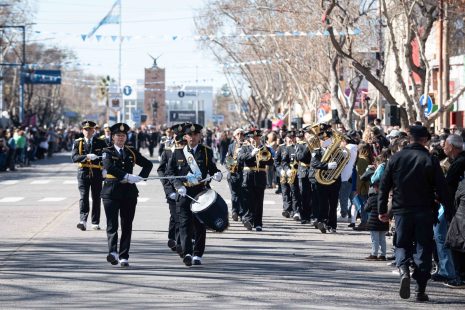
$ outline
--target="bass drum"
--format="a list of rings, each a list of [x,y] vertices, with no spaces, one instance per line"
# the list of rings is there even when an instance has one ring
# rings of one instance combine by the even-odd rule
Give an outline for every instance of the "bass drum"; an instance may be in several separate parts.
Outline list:
[[[222,232],[227,229],[229,225],[228,216],[228,207],[225,201],[218,193],[211,189],[202,192],[198,194],[194,199],[198,202],[192,201],[191,205],[191,209],[193,213],[201,223],[203,223],[206,227],[210,229],[218,232]]]

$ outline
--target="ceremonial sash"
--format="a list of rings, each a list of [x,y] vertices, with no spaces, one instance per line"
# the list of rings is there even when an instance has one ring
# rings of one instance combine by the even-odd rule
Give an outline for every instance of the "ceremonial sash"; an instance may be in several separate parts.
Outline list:
[[[193,155],[193,154],[188,151],[188,146],[184,146],[183,151],[185,157],[192,172],[193,176],[188,176],[188,182],[192,183],[197,184],[200,179],[202,178],[202,174],[200,169]]]

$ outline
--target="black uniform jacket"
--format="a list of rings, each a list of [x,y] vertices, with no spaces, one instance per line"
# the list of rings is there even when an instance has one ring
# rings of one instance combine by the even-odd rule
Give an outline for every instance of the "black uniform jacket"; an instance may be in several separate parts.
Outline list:
[[[202,179],[206,178],[208,173],[211,177],[212,175],[219,171],[213,161],[213,153],[212,149],[199,143],[194,154],[194,158],[202,174]],[[174,150],[170,159],[169,160],[167,168],[165,172],[165,176],[186,176],[189,172],[194,173],[191,170],[186,158],[184,155],[183,148],[179,148]],[[183,184],[188,180],[178,179],[174,179],[170,181],[176,189],[186,185],[187,184]]]
[[[435,206],[435,197],[444,205],[445,210],[449,210],[451,204],[446,181],[438,160],[429,154],[428,150],[420,144],[414,143],[408,145],[402,150],[391,157],[387,164],[382,178],[380,184],[378,200],[379,214],[387,213],[387,207],[389,192],[393,190],[392,207],[393,215],[420,212],[432,212]]]
[[[451,198],[451,201],[453,201],[460,181],[464,179],[465,165],[465,151],[462,151],[452,162],[446,175],[446,179],[449,191],[449,194]]]
[[[121,183],[126,174],[133,174],[133,169],[134,165],[138,165],[142,167],[142,171],[138,175],[144,178],[148,178],[153,166],[152,162],[141,155],[138,151],[133,148],[128,146],[124,146],[124,155],[123,159],[120,158],[115,146],[110,146],[112,147],[105,148],[103,152],[103,165],[107,172],[107,176],[104,183],[101,196],[107,199],[119,199],[125,197],[138,197],[138,190],[135,184]]]
[[[281,174],[281,170],[284,169],[283,164],[283,159],[286,155],[287,151],[287,148],[285,144],[280,144],[277,149],[276,152],[274,160],[274,165],[279,176]]]
[[[267,182],[267,178],[265,169],[267,165],[273,165],[274,161],[271,155],[269,161],[260,161],[258,167],[260,170],[258,171],[256,170],[257,166],[256,156],[252,156],[253,147],[249,145],[245,146],[242,146],[238,153],[238,161],[244,166],[242,187],[246,187],[251,186],[262,188],[266,188]],[[271,151],[268,147],[268,149],[271,154]],[[260,149],[262,146],[259,146]]]
[[[233,141],[235,142],[230,143],[228,147],[227,157],[228,156],[230,156],[234,158],[235,155],[238,167],[237,172],[233,173],[230,173],[229,178],[232,182],[237,182],[241,180],[242,176],[243,165],[238,162],[237,158],[237,154],[239,150],[240,146],[239,147],[238,145],[236,149],[237,142],[238,141]]]
[[[102,178],[101,170],[102,168],[102,160],[101,158],[91,161],[86,159],[86,154],[94,154],[98,156],[102,156],[103,149],[107,146],[104,140],[97,137],[93,137],[90,144],[85,143],[85,138],[79,138],[74,141],[72,152],[72,157],[73,163],[79,163],[78,178],[82,179],[87,178]]]
[[[159,166],[157,170],[158,176],[163,177],[167,176],[166,175],[166,171],[168,166],[169,159],[171,158],[173,152],[173,148],[171,147],[165,147],[161,155],[161,158]],[[167,179],[161,179],[161,183],[162,183],[167,200],[170,200],[169,197],[170,194],[176,191],[171,182]]]
[[[310,148],[309,148],[307,143],[303,141],[301,141],[297,143],[296,148],[296,160],[299,161],[298,177],[300,178],[313,177],[314,175],[314,169],[310,166],[312,158],[312,154]]]
[[[296,145],[292,144],[293,145],[289,145],[286,147],[286,151],[287,152],[283,153],[282,161],[282,165],[281,166],[286,170],[291,168],[290,166],[296,158]]]

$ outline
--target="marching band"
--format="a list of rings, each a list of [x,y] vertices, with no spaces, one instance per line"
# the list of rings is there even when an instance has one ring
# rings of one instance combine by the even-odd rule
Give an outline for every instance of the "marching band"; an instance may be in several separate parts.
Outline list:
[[[129,126],[123,122],[111,126],[105,125],[105,135],[94,134],[96,123],[86,120],[82,125],[84,137],[75,141],[72,158],[74,162],[79,164],[78,176],[81,195],[79,229],[85,230],[89,208],[88,196],[91,188],[93,198],[92,221],[95,230],[99,228],[100,196],[103,200],[107,218],[108,262],[113,265],[129,266],[129,252],[132,228],[138,193],[136,183],[150,179],[159,179],[162,184],[170,213],[167,240],[168,247],[179,255],[186,266],[201,265],[206,243],[206,229],[223,232],[229,225],[227,203],[209,186],[212,180],[219,182],[223,179],[223,173],[216,166],[213,150],[202,143],[202,126],[194,123],[175,124],[166,131],[160,145],[160,160],[157,170],[158,177],[149,177],[153,164],[134,148],[127,145]],[[227,170],[226,176],[231,195],[231,217],[233,221],[241,221],[246,230],[259,232],[263,231],[263,204],[269,169],[276,169],[280,184],[283,204],[282,216],[298,221],[303,224],[311,224],[324,233],[337,231],[337,208],[341,183],[341,173],[349,161],[353,165],[355,160],[351,158],[351,153],[345,146],[350,139],[326,124],[318,124],[297,130],[283,131],[284,141],[276,150],[266,145],[262,131],[254,128],[248,131],[238,128],[233,133],[234,139],[228,148],[224,163]],[[118,248],[118,217],[121,218],[122,234]],[[133,174],[133,167],[137,163],[142,169],[138,176]]]

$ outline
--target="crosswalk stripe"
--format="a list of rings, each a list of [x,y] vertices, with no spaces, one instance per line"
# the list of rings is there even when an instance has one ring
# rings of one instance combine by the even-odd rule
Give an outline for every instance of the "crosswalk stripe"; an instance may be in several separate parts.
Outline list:
[[[66,180],[62,183],[65,184],[78,184],[78,181],[76,180]]]
[[[277,203],[274,201],[264,200],[263,203],[265,205],[272,205]]]
[[[66,199],[65,197],[45,197],[47,198],[40,199],[39,202],[57,202],[62,201]]]
[[[5,197],[1,199],[0,198],[0,203],[3,203],[16,202],[20,201],[24,199],[24,197]]]
[[[46,184],[50,183],[50,180],[36,180],[34,181],[33,181],[29,184]]]
[[[147,186],[147,183],[145,182],[139,182],[135,185],[140,186]]]
[[[145,197],[143,198],[138,198],[138,202],[146,202],[150,199]]]
[[[0,185],[13,185],[19,183],[19,181],[17,180],[8,180],[4,181],[2,181],[1,180]]]

